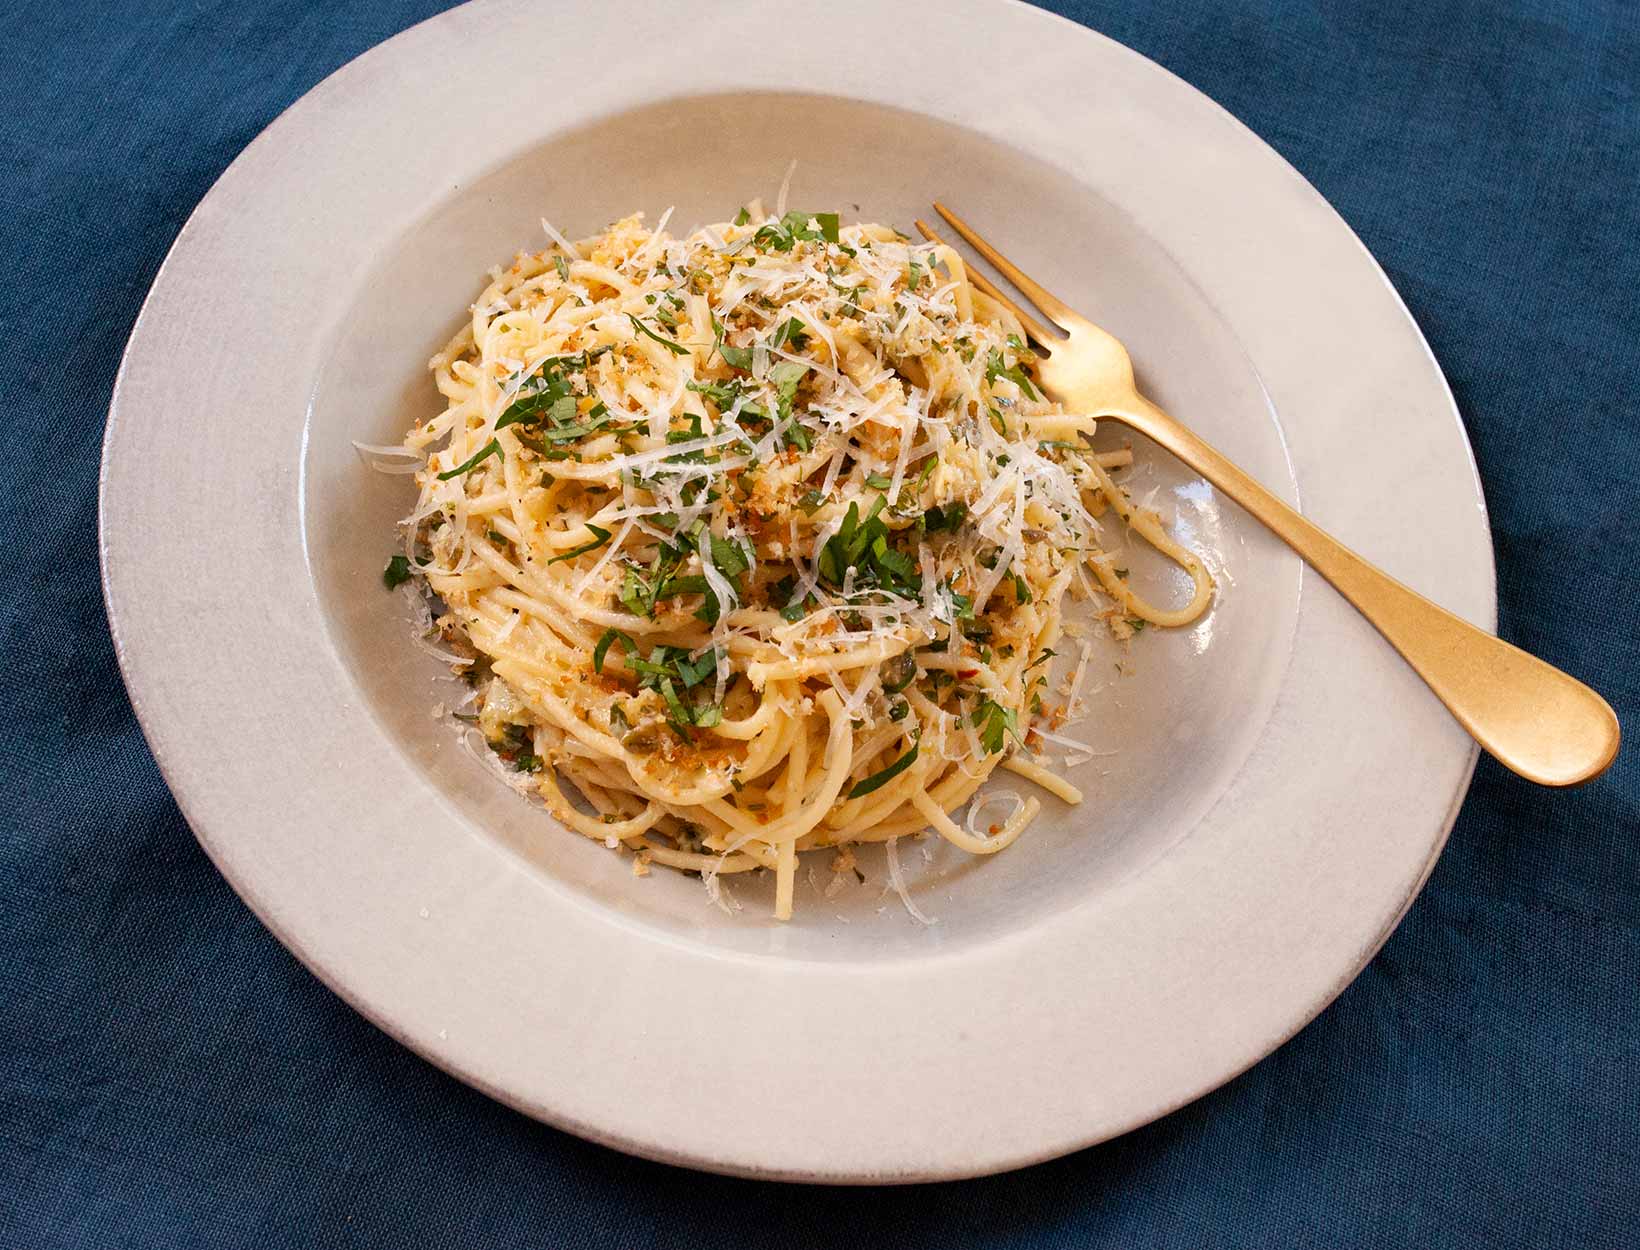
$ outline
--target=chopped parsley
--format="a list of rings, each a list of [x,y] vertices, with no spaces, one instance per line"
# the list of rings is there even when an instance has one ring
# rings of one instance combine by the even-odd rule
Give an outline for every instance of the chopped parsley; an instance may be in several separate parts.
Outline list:
[[[1003,749],[1007,736],[1011,735],[1018,741],[1017,713],[1000,705],[986,695],[981,698],[970,717],[970,724],[978,728],[981,743],[989,754],[995,754]]]
[[[1058,654],[1051,648],[1045,648],[1041,655],[1031,662],[1024,671],[1028,671]]]
[[[788,212],[776,222],[769,222],[759,228],[753,236],[753,245],[789,253],[798,241],[838,243],[840,221],[837,213],[810,213],[794,210]]]
[[[993,384],[1000,379],[1011,380],[1028,399],[1037,400],[1042,398],[1019,363],[1008,365],[1000,351],[993,349],[987,356],[986,373],[986,381]]]

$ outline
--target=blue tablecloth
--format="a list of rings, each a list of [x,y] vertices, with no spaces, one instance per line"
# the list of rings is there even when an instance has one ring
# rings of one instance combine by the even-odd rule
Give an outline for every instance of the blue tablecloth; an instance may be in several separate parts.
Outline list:
[[[96,476],[103,417],[120,354],[144,293],[182,222],[222,169],[287,104],[357,53],[440,7],[428,1],[101,4],[94,1],[14,10],[0,41],[0,311],[5,438],[0,499],[18,535],[0,546],[0,750],[5,778],[0,876],[0,1245],[169,1247],[882,1246],[1634,1246],[1640,1239],[1640,781],[1632,747],[1600,782],[1570,794],[1533,789],[1485,759],[1433,881],[1382,953],[1337,1003],[1277,1054],[1212,1096],[1127,1138],[1005,1178],[881,1192],[805,1189],[708,1177],[615,1155],[509,1112],[403,1051],[327,992],[260,927],[199,851],[149,756],[120,682],[103,614],[96,562]],[[1158,60],[1230,108],[1297,165],[1359,232],[1405,296],[1451,380],[1478,457],[1497,534],[1503,635],[1595,682],[1640,730],[1640,540],[1640,13],[1630,0],[1462,2],[1114,0],[1054,6]],[[788,38],[826,14],[817,0],[749,38]]]

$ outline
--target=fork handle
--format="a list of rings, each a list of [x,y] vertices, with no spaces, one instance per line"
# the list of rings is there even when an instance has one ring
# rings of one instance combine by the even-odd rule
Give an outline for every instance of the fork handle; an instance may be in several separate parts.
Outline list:
[[[1446,611],[1372,565],[1288,506],[1200,437],[1142,397],[1122,410],[1106,409],[1104,413],[1157,442],[1260,520],[1328,581],[1389,641],[1479,744],[1501,763],[1527,780],[1550,786],[1574,785],[1595,778],[1613,762],[1621,733],[1615,712],[1599,694],[1562,671]]]

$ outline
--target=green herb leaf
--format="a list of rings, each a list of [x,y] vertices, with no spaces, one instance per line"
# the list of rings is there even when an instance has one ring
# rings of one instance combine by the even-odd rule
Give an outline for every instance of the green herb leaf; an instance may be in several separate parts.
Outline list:
[[[760,227],[753,237],[754,244],[782,252],[790,251],[797,240],[839,242],[839,219],[836,213],[810,213],[794,210],[786,213],[778,222],[771,222]],[[808,225],[811,220],[815,222],[815,228]]]
[[[754,349],[747,347],[737,347],[721,341],[718,345],[719,354],[731,367],[744,371],[751,371]]]
[[[800,362],[783,360],[770,367],[768,376],[776,387],[778,404],[778,415],[783,418],[789,415],[798,388],[802,379],[809,371],[809,365]]]
[[[662,346],[667,350],[678,355],[690,355],[690,349],[674,340],[664,336],[649,328],[636,315],[628,313],[628,317],[636,330]]]
[[[394,589],[410,579],[413,575],[412,569],[407,557],[401,554],[391,557],[383,573],[383,581],[388,589]]]
[[[896,694],[904,690],[917,678],[917,667],[914,655],[907,650],[885,662],[881,667],[882,685],[885,693]]]
[[[1018,741],[1017,715],[1013,710],[1005,708],[987,696],[981,698],[970,717],[970,724],[980,728],[980,741],[989,755],[1000,752],[1004,748],[1006,736],[1011,735]]]
[[[625,570],[622,587],[619,598],[622,603],[632,615],[645,616],[652,615],[654,601],[647,582],[634,567],[628,566]]]
[[[744,548],[736,541],[714,535],[710,537],[711,559],[718,572],[733,583],[738,577],[750,567],[750,560]]]
[[[955,532],[960,529],[967,515],[967,505],[960,501],[954,501],[945,505],[932,507],[923,514],[923,520],[926,532],[931,534],[945,530]]]
[[[593,524],[587,523],[586,528],[596,536],[593,540],[546,561],[549,566],[553,564],[571,559],[597,549],[610,539],[611,532]]]
[[[567,258],[561,254],[556,254],[553,259],[555,267],[560,279],[567,282],[570,278],[570,272]]]
[[[733,224],[738,226],[748,224],[750,220],[750,214],[746,207],[742,206],[737,213],[733,220]]]
[[[613,628],[609,628],[600,636],[593,653],[593,670],[601,674],[608,650],[613,643],[620,641],[625,656],[635,656],[637,652],[636,644],[631,636]]]
[[[771,350],[790,345],[792,352],[801,351],[806,344],[808,338],[803,322],[795,316],[782,323],[769,341]]]
[[[887,489],[891,483],[891,479],[883,474],[874,472],[865,479],[865,486],[875,489]]]
[[[505,459],[498,439],[492,438],[481,450],[464,463],[451,470],[438,474],[438,479],[442,481],[449,480],[469,472],[490,456],[493,455]]]
[[[989,352],[987,359],[986,372],[987,381],[993,383],[1002,378],[1012,381],[1027,398],[1038,400],[1040,396],[1029,377],[1018,363],[1007,365],[1001,352],[994,349]]]
[[[867,777],[853,786],[847,795],[848,799],[858,798],[873,792],[881,787],[907,769],[916,761],[920,748],[920,733],[914,739],[911,749],[881,770]]]

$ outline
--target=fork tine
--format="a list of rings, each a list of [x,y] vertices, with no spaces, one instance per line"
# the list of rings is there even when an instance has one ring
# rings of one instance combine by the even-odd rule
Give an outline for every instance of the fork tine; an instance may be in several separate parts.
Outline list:
[[[1064,342],[1063,338],[1052,334],[1038,321],[984,275],[971,266],[965,266],[966,277],[975,287],[1010,310],[1020,322],[1029,337],[1050,352],[1056,346]],[[914,223],[926,240],[943,245],[945,241],[924,220],[916,219]]]
[[[1068,330],[1085,322],[1085,318],[1031,279],[1003,256],[958,216],[941,203],[935,200],[934,208],[961,236],[1023,293],[1052,321]]]

